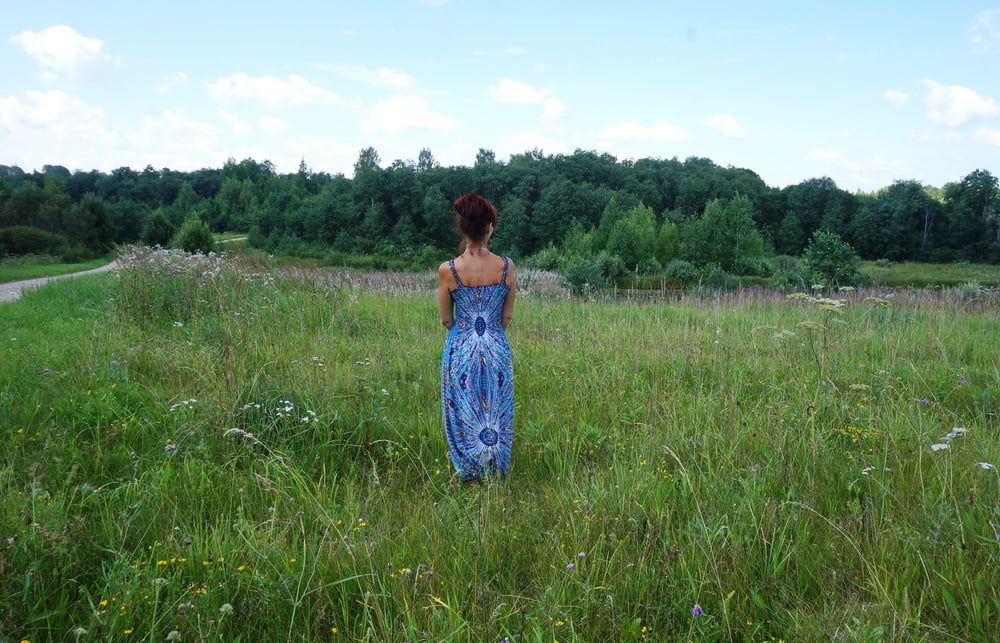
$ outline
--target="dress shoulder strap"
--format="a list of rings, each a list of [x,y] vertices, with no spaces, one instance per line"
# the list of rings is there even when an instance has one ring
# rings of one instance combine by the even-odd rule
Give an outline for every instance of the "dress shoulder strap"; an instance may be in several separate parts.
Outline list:
[[[449,259],[448,262],[451,271],[458,287],[462,287],[463,285],[460,279],[455,266],[453,260]]]
[[[507,256],[503,256],[503,273],[501,283],[506,284],[507,280],[509,263]]]

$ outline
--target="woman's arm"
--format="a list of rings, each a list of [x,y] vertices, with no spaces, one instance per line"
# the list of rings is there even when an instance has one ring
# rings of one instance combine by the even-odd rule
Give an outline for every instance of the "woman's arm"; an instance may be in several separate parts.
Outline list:
[[[444,262],[439,266],[438,273],[439,280],[438,295],[438,304],[441,323],[450,330],[454,322],[452,306],[450,283],[453,279],[448,263]]]
[[[506,330],[512,320],[516,293],[516,278],[513,260],[508,259],[509,263],[508,274],[508,292],[504,304],[502,312],[502,327]]]

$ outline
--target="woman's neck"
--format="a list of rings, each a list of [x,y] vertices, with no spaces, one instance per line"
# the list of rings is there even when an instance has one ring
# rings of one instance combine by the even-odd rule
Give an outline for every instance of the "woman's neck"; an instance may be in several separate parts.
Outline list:
[[[467,242],[464,253],[471,255],[484,255],[489,253],[489,250],[485,242],[476,243],[472,242]]]

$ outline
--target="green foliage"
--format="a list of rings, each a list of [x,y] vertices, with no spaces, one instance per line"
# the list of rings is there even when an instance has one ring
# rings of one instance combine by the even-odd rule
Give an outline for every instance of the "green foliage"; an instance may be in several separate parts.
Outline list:
[[[690,262],[680,259],[676,259],[669,262],[665,267],[664,271],[667,277],[682,283],[693,283],[699,280],[700,276],[700,272],[696,266]]]
[[[69,242],[65,237],[28,226],[18,226],[0,228],[0,245],[6,254],[14,255],[31,254],[61,254]]]
[[[191,253],[201,253],[206,254],[215,250],[215,243],[213,234],[209,226],[198,217],[197,213],[193,213],[184,223],[171,243],[172,246]]]
[[[159,245],[162,247],[167,247],[177,231],[162,209],[158,209],[147,221],[143,231],[141,239],[143,244],[149,246]]]
[[[771,277],[775,271],[775,263],[771,258],[757,256],[759,257],[740,257],[734,262],[733,269],[733,273],[739,275],[743,275],[765,277]]]
[[[555,245],[550,243],[549,245],[524,260],[524,264],[529,267],[533,267],[545,270],[559,270],[564,255]]]
[[[657,233],[654,251],[655,256],[661,265],[666,265],[671,261],[678,258],[680,254],[681,242],[679,230],[676,224],[672,220],[666,219],[661,224]]]
[[[852,247],[835,233],[817,230],[805,251],[803,257],[805,263],[816,281],[828,286],[852,286],[859,285],[861,281],[860,266],[860,258]]]
[[[762,256],[765,248],[763,238],[756,228],[753,218],[753,205],[748,197],[739,194],[725,202],[717,198],[709,202],[701,216],[688,219],[682,224],[681,233],[683,258],[702,266],[713,263],[719,264],[724,270],[733,270],[737,258]]]
[[[600,287],[605,283],[601,265],[595,258],[589,255],[574,255],[565,260],[562,272],[563,277],[570,290],[575,294],[583,294]]]
[[[640,205],[631,210],[622,218],[616,221],[612,227],[607,243],[607,250],[611,253],[619,256],[629,271],[637,270],[645,275],[655,264],[648,259],[654,259],[654,253],[656,237],[656,226],[655,215],[650,208]]]
[[[612,283],[616,282],[624,276],[627,272],[625,265],[620,257],[605,250],[601,250],[596,256],[596,260],[600,268],[602,277],[606,283]]]

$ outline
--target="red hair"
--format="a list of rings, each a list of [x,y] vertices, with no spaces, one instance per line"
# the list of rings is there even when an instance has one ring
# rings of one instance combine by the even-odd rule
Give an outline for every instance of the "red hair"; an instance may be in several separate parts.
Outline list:
[[[482,241],[486,236],[489,225],[497,226],[499,220],[496,207],[490,201],[473,191],[461,196],[453,202],[452,206],[455,212],[457,226],[461,233],[473,241]]]

